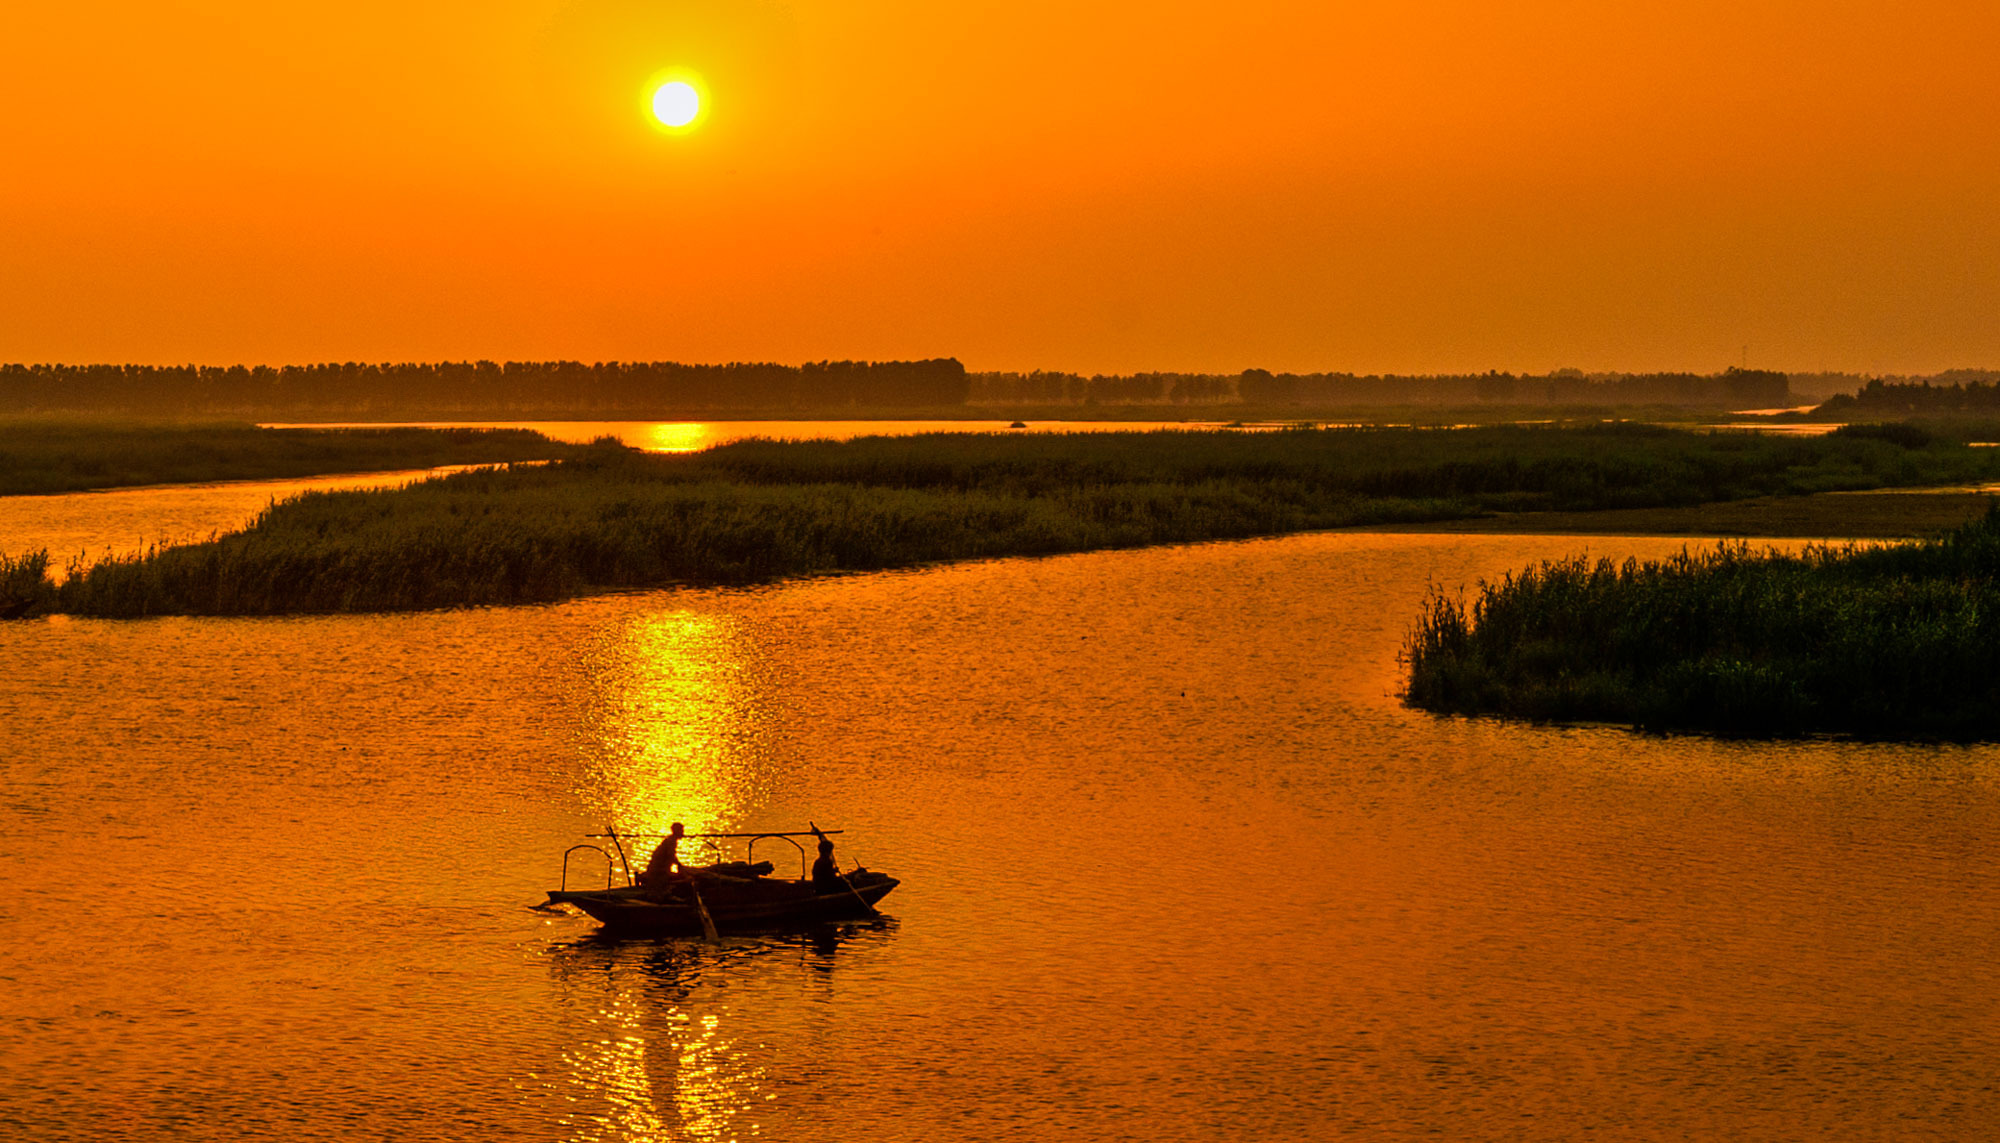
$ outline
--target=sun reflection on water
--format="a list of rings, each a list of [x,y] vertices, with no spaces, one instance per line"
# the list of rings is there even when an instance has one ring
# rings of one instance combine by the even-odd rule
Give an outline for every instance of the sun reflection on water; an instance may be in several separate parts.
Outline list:
[[[696,1015],[676,1005],[657,1006],[642,994],[614,993],[595,1016],[602,1037],[571,1047],[562,1058],[570,1079],[592,1098],[563,1123],[577,1143],[608,1141],[651,1143],[691,1139],[721,1143],[759,1135],[759,1126],[744,1117],[771,1097],[762,1093],[766,1069],[755,1061],[757,1045],[739,1043],[725,1029],[728,1006]]]
[[[657,423],[645,426],[636,444],[645,451],[676,453],[694,452],[715,443],[716,433],[712,425],[701,423]]]
[[[837,964],[874,949],[893,936],[893,925],[874,921],[803,933],[731,938],[723,942],[583,940],[550,947],[550,964],[557,991],[556,1010],[574,1013],[581,1021],[555,1076],[535,1078],[567,1105],[558,1122],[572,1143],[667,1143],[670,1139],[722,1143],[760,1137],[767,1128],[779,1131],[802,1110],[779,1098],[788,1087],[779,1077],[810,1081],[817,1073],[831,1011],[824,1002]]]
[[[622,832],[660,835],[676,820],[693,833],[727,830],[741,823],[762,802],[771,732],[771,702],[752,640],[737,617],[684,610],[634,615],[609,632],[591,652],[586,667],[590,690],[580,731],[577,797]],[[642,863],[657,842],[650,838],[627,846],[633,863]],[[691,848],[683,852],[699,861],[701,854]]]

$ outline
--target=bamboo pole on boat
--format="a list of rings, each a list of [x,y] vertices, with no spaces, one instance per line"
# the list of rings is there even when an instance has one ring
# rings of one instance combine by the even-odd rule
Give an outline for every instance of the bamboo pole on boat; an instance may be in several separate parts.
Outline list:
[[[607,823],[607,835],[614,843],[627,876],[628,886],[635,883],[628,857],[613,823]]]
[[[809,830],[805,831],[738,832],[730,833],[682,833],[683,837],[693,839],[722,838],[729,839],[779,837],[799,837],[844,834],[844,830],[821,831]],[[615,833],[604,834],[584,834],[587,838],[621,837],[634,838],[666,837],[672,835],[657,833],[642,833],[628,832],[621,835]]]
[[[836,867],[837,873],[850,892],[870,917],[880,918],[880,912],[861,895],[846,874],[838,872]]]
[[[719,943],[719,932],[704,904],[696,886],[694,875],[684,874],[687,878],[687,885],[701,922],[705,939],[712,943]]]
[[[836,863],[834,867],[834,872],[869,916],[878,918],[882,915],[863,897],[845,874],[840,872]],[[824,840],[827,833],[840,831],[821,831],[809,821],[810,832]]]

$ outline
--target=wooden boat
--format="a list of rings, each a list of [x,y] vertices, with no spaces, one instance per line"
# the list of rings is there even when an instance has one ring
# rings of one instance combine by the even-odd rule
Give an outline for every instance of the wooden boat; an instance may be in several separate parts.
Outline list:
[[[735,878],[693,870],[691,887],[702,897],[699,907],[691,899],[663,896],[647,887],[633,885],[600,890],[550,891],[549,902],[572,905],[600,922],[608,932],[620,935],[703,935],[700,909],[705,908],[718,931],[752,931],[778,929],[874,916],[873,905],[899,884],[897,879],[876,871],[861,871],[847,876],[848,886],[826,893],[816,892],[810,881]]]
[[[764,931],[878,916],[874,906],[901,882],[883,872],[861,869],[842,875],[839,885],[817,889],[805,869],[804,848],[793,838],[819,836],[815,833],[687,834],[685,838],[709,841],[722,838],[749,839],[749,861],[721,862],[707,867],[683,866],[686,876],[650,886],[636,884],[622,846],[623,838],[654,835],[619,834],[614,830],[602,836],[612,840],[617,856],[593,844],[576,845],[564,854],[563,888],[548,893],[549,905],[570,905],[600,922],[609,934],[639,936],[703,935],[711,927],[717,931]],[[606,888],[571,891],[567,886],[569,858],[579,850],[594,850],[607,858]],[[802,876],[797,880],[770,877],[771,863],[754,860],[757,841],[782,838],[800,851]],[[611,880],[621,868],[627,884],[615,887]]]

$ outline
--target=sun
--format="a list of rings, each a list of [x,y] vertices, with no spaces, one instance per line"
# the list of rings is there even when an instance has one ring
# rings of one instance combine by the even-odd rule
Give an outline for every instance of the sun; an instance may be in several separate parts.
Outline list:
[[[704,102],[700,91],[691,83],[683,79],[674,79],[657,85],[652,91],[650,101],[652,115],[660,125],[670,130],[680,131],[692,127],[701,116]]]
[[[657,132],[672,136],[686,135],[701,128],[708,118],[710,110],[709,89],[701,74],[684,66],[674,66],[653,73],[639,92],[647,120]]]

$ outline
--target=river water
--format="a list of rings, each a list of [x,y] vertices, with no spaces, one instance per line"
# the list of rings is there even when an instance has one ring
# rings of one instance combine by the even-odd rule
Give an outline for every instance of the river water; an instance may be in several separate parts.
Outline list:
[[[1433,717],[1399,705],[1397,647],[1429,584],[1462,585],[1549,555],[1665,555],[1682,541],[1607,537],[1319,534],[1271,540],[977,563],[730,590],[632,592],[540,607],[361,617],[23,621],[0,630],[0,1133],[28,1140],[1249,1140],[1346,1138],[1981,1139],[2000,1133],[2000,984],[1990,962],[2000,923],[2000,750],[1819,741],[1771,745]],[[678,818],[695,830],[843,827],[841,854],[903,878],[880,923],[785,937],[605,943],[585,918],[529,910],[557,880],[562,849],[606,824],[653,831]]]
[[[48,550],[59,573],[73,558],[88,563],[107,555],[131,555],[154,547],[206,540],[218,533],[242,529],[273,503],[308,492],[395,487],[472,466],[447,466],[438,468],[320,476],[291,479],[148,486],[62,494],[0,497],[0,554],[15,555],[34,550]]]

